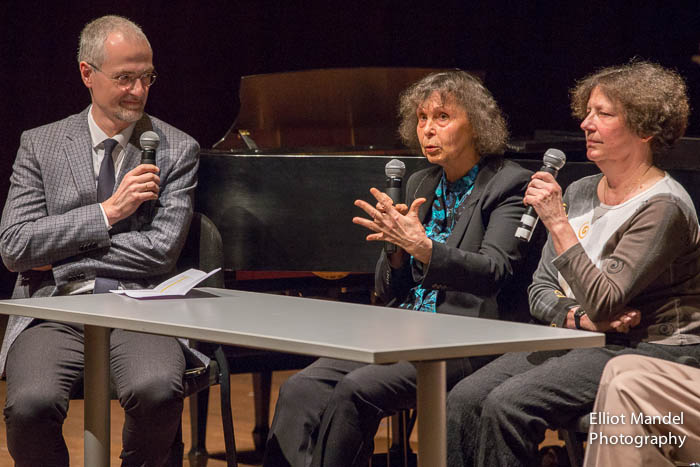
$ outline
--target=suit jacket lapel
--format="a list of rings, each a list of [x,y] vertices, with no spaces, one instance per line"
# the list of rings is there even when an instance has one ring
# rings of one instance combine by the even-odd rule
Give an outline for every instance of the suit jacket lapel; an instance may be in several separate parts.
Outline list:
[[[120,170],[115,182],[115,187],[119,185],[123,179],[126,173],[133,169],[140,164],[141,158],[141,152],[139,139],[143,132],[152,130],[152,124],[150,119],[145,113],[136,124],[129,141],[125,150],[124,158],[122,162]]]
[[[416,189],[413,200],[421,197],[426,198],[426,202],[419,207],[418,217],[424,225],[429,215],[430,214],[435,197],[435,190],[439,182],[442,175],[442,167],[435,167],[433,171],[427,173]]]
[[[482,159],[477,177],[472,191],[465,200],[466,204],[455,226],[446,243],[447,245],[456,247],[460,244],[470,219],[478,202],[486,192],[487,186],[501,166],[501,159],[491,156],[491,159]]]
[[[89,107],[69,121],[63,150],[64,156],[73,176],[80,199],[83,204],[94,204],[97,200],[97,194],[92,152],[92,142],[87,117]],[[115,183],[116,188],[126,173],[139,165],[141,155],[139,139],[141,134],[145,131],[153,130],[152,124],[150,119],[145,113],[136,124],[129,142],[126,147],[123,161]]]
[[[97,198],[92,152],[92,143],[87,118],[87,109],[72,118],[68,124],[66,131],[66,135],[63,146],[63,152],[66,162],[72,173],[74,181],[81,203],[85,205],[95,203]]]

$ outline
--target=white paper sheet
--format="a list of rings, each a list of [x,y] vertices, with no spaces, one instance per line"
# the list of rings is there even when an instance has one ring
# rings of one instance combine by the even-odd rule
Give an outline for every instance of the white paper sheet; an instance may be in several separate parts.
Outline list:
[[[139,299],[152,298],[160,298],[184,296],[195,286],[220,270],[222,268],[218,268],[206,273],[197,269],[190,269],[167,280],[150,289],[114,290],[109,291],[113,293],[126,295],[130,297]]]

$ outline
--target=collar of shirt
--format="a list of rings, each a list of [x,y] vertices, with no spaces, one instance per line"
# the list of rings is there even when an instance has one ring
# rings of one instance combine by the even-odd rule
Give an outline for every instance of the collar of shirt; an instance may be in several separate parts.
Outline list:
[[[136,123],[130,125],[121,132],[111,137],[107,136],[102,129],[98,126],[93,117],[92,112],[92,105],[88,114],[88,124],[92,143],[93,153],[93,165],[96,183],[104,152],[104,148],[103,144],[104,140],[111,138],[117,141],[119,150],[112,154],[115,164],[115,174],[118,176],[123,158],[124,151],[130,139]]]

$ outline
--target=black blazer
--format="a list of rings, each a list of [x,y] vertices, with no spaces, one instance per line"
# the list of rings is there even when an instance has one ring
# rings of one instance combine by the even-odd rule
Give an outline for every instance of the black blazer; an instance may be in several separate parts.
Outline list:
[[[526,288],[531,276],[522,284],[516,280],[516,273],[523,264],[527,244],[513,237],[524,210],[523,195],[532,173],[515,163],[496,156],[482,158],[473,190],[465,201],[466,206],[446,243],[433,242],[431,261],[421,273],[407,261],[399,270],[390,267],[386,253],[382,251],[376,270],[375,289],[378,296],[389,306],[397,306],[405,300],[410,289],[418,283],[424,288],[438,290],[437,312],[467,316],[524,321],[529,319]],[[406,204],[410,206],[415,199],[423,197],[428,200],[420,207],[419,216],[423,223],[428,219],[435,196],[434,192],[442,174],[442,167],[436,166],[421,170],[411,175],[406,185]]]

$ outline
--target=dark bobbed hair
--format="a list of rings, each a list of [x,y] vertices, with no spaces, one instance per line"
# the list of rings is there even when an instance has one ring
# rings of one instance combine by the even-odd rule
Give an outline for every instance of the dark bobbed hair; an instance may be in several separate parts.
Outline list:
[[[409,147],[416,149],[420,148],[416,133],[417,123],[417,108],[436,91],[444,103],[449,97],[454,98],[456,103],[464,108],[474,133],[476,149],[479,154],[483,156],[490,154],[503,154],[508,137],[508,131],[505,119],[498,105],[490,92],[485,88],[480,80],[472,74],[459,70],[433,73],[423,78],[412,85],[401,94],[399,102],[399,114],[400,120],[399,133],[403,142]]]
[[[571,106],[573,116],[581,120],[586,117],[589,97],[594,88],[598,87],[607,98],[621,106],[626,126],[641,137],[652,137],[650,144],[655,159],[666,155],[675,141],[683,135],[688,124],[689,108],[686,85],[683,79],[677,72],[647,61],[634,60],[626,64],[604,68],[579,80],[571,91]]]

